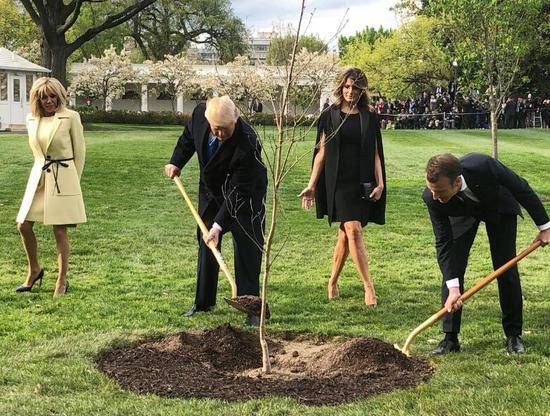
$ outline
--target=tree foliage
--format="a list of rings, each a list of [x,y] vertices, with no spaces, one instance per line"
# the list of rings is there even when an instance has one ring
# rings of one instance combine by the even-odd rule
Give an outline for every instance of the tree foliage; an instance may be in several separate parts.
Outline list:
[[[117,26],[125,22],[136,14],[157,0],[121,0],[110,2],[103,0],[72,0],[68,2],[61,0],[19,0],[22,4],[33,21],[40,29],[42,33],[42,65],[52,70],[51,75],[66,85],[66,68],[68,58],[78,49],[104,31]],[[106,3],[112,5],[113,9],[107,14],[101,16],[97,24],[90,27],[86,27],[83,33],[70,32],[81,16],[82,11],[87,7],[91,7],[92,3]]]
[[[377,29],[370,27],[365,27],[362,31],[358,31],[355,35],[347,36],[340,36],[338,40],[338,50],[341,57],[345,56],[347,48],[350,44],[367,44],[372,47],[378,39],[383,38],[387,38],[392,33],[392,29],[385,29],[381,26]]]
[[[184,51],[190,46],[190,42],[207,44],[216,48],[223,62],[230,61],[236,56],[245,52],[246,48],[245,38],[246,32],[243,22],[233,14],[229,0],[157,0],[155,4],[135,16],[128,24],[128,32],[135,40],[145,58],[152,60],[162,60],[165,55],[176,55]]]
[[[493,156],[498,158],[497,135],[497,119],[503,104],[520,72],[520,63],[536,45],[536,37],[533,32],[541,12],[542,0],[431,0],[427,11],[440,19],[444,31],[448,36],[448,50],[455,55],[462,73],[460,84],[479,89],[485,93],[490,105],[493,143]]]
[[[29,45],[35,41],[41,40],[40,32],[29,16],[16,4],[14,0],[0,0],[0,46],[8,49],[14,51],[18,49]]]
[[[392,97],[400,97],[413,96],[439,85],[446,85],[450,77],[451,61],[449,57],[441,47],[438,38],[438,24],[436,19],[420,16],[406,23],[386,37],[380,37],[373,43],[356,41],[348,45],[347,50],[342,60],[345,64],[356,66],[364,70],[368,77],[370,89]]]
[[[267,55],[267,63],[270,65],[285,65],[287,64],[292,52],[294,44],[294,36],[292,27],[290,25],[286,30],[274,35],[271,40]],[[305,48],[308,52],[327,52],[327,45],[318,37],[314,35],[300,35],[298,42],[298,52]]]

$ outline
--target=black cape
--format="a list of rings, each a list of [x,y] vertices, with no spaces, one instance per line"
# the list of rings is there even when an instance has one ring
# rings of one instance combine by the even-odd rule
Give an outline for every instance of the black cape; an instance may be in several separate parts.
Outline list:
[[[340,139],[337,127],[341,122],[339,106],[332,105],[323,111],[319,119],[313,159],[317,154],[322,131],[329,139],[325,144],[325,160],[316,187],[315,197],[317,218],[322,219],[326,214],[330,224],[333,217],[334,199],[340,159]],[[367,222],[373,222],[381,225],[385,224],[385,214],[387,186],[384,154],[379,122],[376,114],[364,107],[359,107],[361,127],[361,150],[359,155],[360,161],[360,183],[375,181],[374,166],[376,146],[380,156],[384,184],[384,188],[381,198],[375,203],[364,200],[360,203],[369,204]]]

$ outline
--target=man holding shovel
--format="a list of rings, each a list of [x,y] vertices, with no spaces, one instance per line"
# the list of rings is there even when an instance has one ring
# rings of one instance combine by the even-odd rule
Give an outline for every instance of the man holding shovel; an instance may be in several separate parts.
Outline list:
[[[457,336],[460,330],[462,301],[458,299],[464,290],[464,276],[471,247],[475,238],[480,221],[484,221],[489,241],[493,265],[495,270],[516,256],[517,215],[521,215],[520,204],[529,214],[540,231],[536,238],[544,244],[550,243],[550,220],[541,201],[525,180],[498,161],[486,155],[471,152],[459,159],[450,154],[435,155],[428,161],[426,172],[426,187],[423,193],[423,199],[427,206],[434,231],[438,263],[443,274],[442,301],[448,312],[443,319],[444,338],[431,354],[438,355],[461,350]],[[506,350],[512,354],[523,353],[524,347],[521,337],[522,329],[522,295],[518,270],[516,264],[498,278],[498,285],[503,327],[506,337]]]
[[[237,295],[259,295],[259,276],[262,260],[264,217],[264,206],[267,184],[267,171],[261,160],[261,148],[254,131],[246,122],[239,117],[237,108],[229,96],[213,97],[205,104],[201,103],[194,110],[191,119],[177,143],[170,161],[165,167],[165,174],[171,178],[179,176],[183,167],[196,151],[198,158],[200,172],[199,189],[199,214],[209,231],[207,236],[198,231],[199,251],[195,303],[185,316],[192,316],[198,311],[207,312],[215,305],[219,267],[216,259],[207,245],[211,240],[220,248],[222,234],[231,231],[233,240]],[[246,324],[256,325],[259,323],[259,316],[248,313]]]

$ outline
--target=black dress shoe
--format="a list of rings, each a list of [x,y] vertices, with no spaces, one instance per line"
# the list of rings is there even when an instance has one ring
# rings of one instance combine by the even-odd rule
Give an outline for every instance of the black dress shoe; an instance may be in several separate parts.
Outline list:
[[[34,285],[37,281],[39,281],[39,285],[41,288],[44,271],[42,268],[36,278],[32,281],[31,285],[29,286],[22,285],[16,288],[16,292],[24,292],[31,291]]]
[[[439,344],[437,348],[433,350],[431,354],[434,355],[441,355],[446,354],[452,352],[459,352],[460,350],[460,345],[457,339],[456,341],[452,340],[444,339]]]
[[[183,315],[186,317],[190,317],[194,315],[196,313],[201,311],[203,312],[207,312],[211,310],[211,308],[209,307],[204,308],[200,308],[195,305],[194,305]]]
[[[524,353],[525,349],[523,342],[520,337],[521,336],[508,336],[506,342],[506,348],[509,354],[519,354]]]
[[[258,327],[260,326],[260,316],[255,315],[251,314],[248,314],[245,320],[245,325],[253,326]]]

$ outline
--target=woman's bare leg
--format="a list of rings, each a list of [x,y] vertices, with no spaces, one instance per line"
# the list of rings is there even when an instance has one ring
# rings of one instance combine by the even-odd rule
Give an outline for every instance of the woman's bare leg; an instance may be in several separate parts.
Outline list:
[[[63,225],[54,225],[53,228],[54,234],[56,241],[56,245],[58,260],[58,278],[56,283],[56,287],[54,292],[54,296],[64,294],[67,286],[67,274],[70,248],[67,231],[67,226]]]
[[[21,237],[28,263],[28,272],[27,277],[24,283],[25,286],[31,286],[35,278],[37,277],[41,270],[38,258],[38,254],[37,241],[33,229],[34,222],[30,221],[25,221],[22,223],[18,223],[17,227]]]
[[[338,280],[347,258],[349,253],[348,243],[346,233],[342,229],[338,229],[338,238],[337,243],[334,250],[332,266],[331,276],[328,283],[328,298],[331,299],[337,298],[339,295]]]
[[[344,223],[344,227],[348,241],[349,250],[358,272],[363,282],[365,291],[365,304],[375,306],[377,303],[375,291],[370,276],[368,266],[368,258],[367,251],[364,244],[362,236],[362,229],[360,221],[349,221]]]

